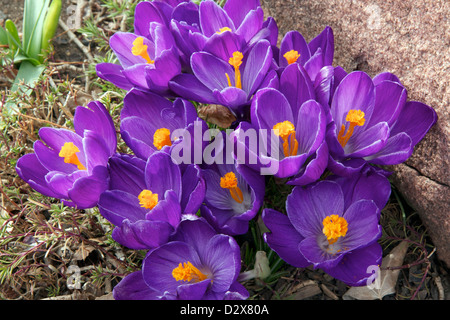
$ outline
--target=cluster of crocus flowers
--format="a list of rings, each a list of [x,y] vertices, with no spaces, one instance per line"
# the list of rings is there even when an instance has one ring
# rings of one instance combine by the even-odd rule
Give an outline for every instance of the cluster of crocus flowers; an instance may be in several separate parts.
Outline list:
[[[101,63],[96,66],[99,77],[127,91],[120,115],[120,136],[133,154],[116,153],[117,138],[114,124],[106,108],[99,101],[76,109],[74,121],[75,132],[61,129],[43,128],[39,131],[42,141],[35,141],[34,153],[25,155],[17,162],[17,172],[31,187],[47,196],[60,199],[66,204],[80,208],[98,207],[101,214],[113,225],[112,239],[131,249],[147,251],[141,269],[126,276],[113,290],[115,299],[246,299],[250,295],[240,282],[241,262],[239,243],[234,237],[248,233],[250,222],[260,215],[269,232],[264,234],[264,240],[279,257],[292,266],[320,268],[337,279],[351,286],[364,286],[372,273],[366,270],[381,264],[382,248],[377,242],[381,235],[380,215],[390,195],[389,173],[378,166],[400,164],[411,155],[414,148],[436,121],[436,114],[432,108],[420,102],[408,101],[406,90],[397,77],[390,73],[382,73],[372,78],[362,71],[347,72],[339,66],[333,66],[334,38],[332,29],[328,26],[308,43],[298,31],[287,32],[277,48],[278,30],[272,17],[265,19],[259,0],[228,0],[222,7],[214,1],[155,0],[137,3],[135,14],[134,32],[118,32],[110,38],[110,45],[119,63]],[[198,104],[214,104],[227,107],[237,120],[225,132],[201,119],[197,111]],[[286,201],[286,213],[270,208],[273,195],[266,190],[269,181],[292,186]]]

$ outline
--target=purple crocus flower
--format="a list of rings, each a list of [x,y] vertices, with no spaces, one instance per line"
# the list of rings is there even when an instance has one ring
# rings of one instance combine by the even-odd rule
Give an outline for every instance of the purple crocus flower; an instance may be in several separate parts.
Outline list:
[[[122,138],[136,156],[146,160],[152,154],[157,151],[162,150],[169,153],[173,144],[181,142],[181,140],[174,136],[177,130],[182,131],[193,125],[194,121],[203,121],[197,117],[197,111],[191,102],[177,97],[173,102],[157,94],[149,92],[145,92],[135,88],[129,91],[124,98],[124,106],[121,112],[121,122],[120,126]]]
[[[114,299],[119,300],[231,300],[246,299],[249,295],[247,291],[237,280],[241,268],[240,247],[231,236],[216,233],[212,227],[201,218],[193,217],[181,222],[175,234],[171,237],[169,242],[149,252],[143,262],[142,270],[136,271],[126,276],[113,290]]]
[[[243,163],[260,172],[263,167],[267,174],[272,174],[279,178],[291,178],[290,184],[305,185],[318,179],[327,166],[328,149],[324,141],[326,125],[326,111],[314,98],[314,94],[310,80],[302,67],[296,63],[286,68],[280,78],[280,90],[269,88],[259,90],[253,99],[251,107],[251,123],[241,122],[233,134],[238,147],[236,154],[239,163]],[[261,141],[246,142],[246,138],[254,131]],[[243,150],[245,158],[239,155],[239,150]]]
[[[366,162],[379,165],[394,165],[403,162],[410,157],[416,144],[420,141],[435,122],[437,118],[435,111],[430,107],[422,103],[414,101],[407,102],[407,91],[399,82],[393,81],[392,74],[382,74],[372,80],[365,72],[355,71],[345,76],[336,88],[331,103],[330,113],[333,121],[328,127],[326,139],[330,152],[329,167],[331,171],[341,175],[351,174],[359,170]]]
[[[316,93],[316,100],[325,105],[328,105],[333,84],[335,68],[332,66],[334,54],[334,37],[332,27],[326,26],[323,31],[308,43],[298,31],[294,30],[287,32],[281,41],[279,52],[277,59],[280,70],[282,70],[291,64],[297,63],[303,66],[310,78]]]
[[[110,177],[111,175],[109,189],[102,193],[98,205],[101,214],[116,227],[113,231],[112,236],[114,240],[123,245],[132,249],[145,249],[154,248],[166,242],[181,220],[183,214],[196,213],[203,201],[205,190],[204,182],[199,168],[195,165],[186,166],[183,171],[178,165],[174,164],[169,154],[161,151],[152,154],[147,161],[128,155],[117,155],[111,158],[109,163]]]
[[[190,57],[195,52],[204,51],[215,54],[220,52],[225,53],[231,53],[237,50],[236,46],[242,46],[249,47],[261,39],[267,39],[274,47],[277,41],[278,29],[273,18],[271,16],[264,22],[264,13],[258,0],[238,1],[240,0],[228,0],[222,9],[215,1],[208,0],[202,2],[198,5],[192,2],[184,2],[175,7],[172,13],[171,20],[171,29],[180,51],[181,57],[188,73],[190,69]],[[228,60],[229,56],[224,57],[219,54],[220,58]],[[228,39],[224,41],[223,37]]]
[[[377,242],[383,230],[379,224],[380,210],[387,202],[390,192],[390,184],[385,176],[369,169],[363,176],[355,175],[351,178],[339,178],[334,181],[326,180],[315,183],[304,188],[298,186],[293,189],[286,202],[287,215],[271,209],[265,209],[262,215],[265,225],[269,228],[270,232],[264,235],[266,243],[285,261],[296,267],[303,268],[311,265],[315,268],[320,268],[335,278],[351,286],[364,286],[372,273],[367,271],[370,266],[379,266],[382,258],[382,248]],[[375,199],[371,200],[374,186],[379,187],[380,192]]]
[[[42,141],[38,140],[34,143],[34,153],[23,155],[16,164],[16,170],[19,176],[37,191],[46,196],[61,199],[65,205],[76,207],[80,209],[90,208],[96,206],[99,196],[108,187],[108,172],[107,167],[108,159],[116,152],[117,140],[115,128],[111,117],[102,103],[96,101],[88,104],[87,108],[80,106],[76,108],[73,122],[75,131],[45,127],[39,130],[39,135]]]
[[[249,104],[252,97],[259,88],[269,86],[277,76],[276,71],[269,72],[272,65],[272,52],[270,44],[267,40],[261,40],[252,47],[246,54],[239,51],[234,51],[228,60],[224,60],[212,54],[203,51],[194,53],[191,57],[191,65],[193,74],[181,74],[173,78],[170,82],[170,88],[181,97],[203,103],[223,105],[227,107],[239,118],[245,113],[242,109]]]
[[[110,46],[118,59],[120,64],[108,63],[101,63],[96,65],[97,75],[101,78],[112,83],[118,87],[127,90],[136,87],[146,91],[151,91],[163,95],[168,96],[172,95],[168,87],[168,83],[170,79],[181,72],[181,66],[176,46],[170,30],[163,24],[156,22],[151,22],[148,30],[137,29],[137,33],[123,32],[117,32],[110,39]]]
[[[224,145],[223,147],[212,163],[204,166],[202,172],[205,180],[206,190],[204,205],[201,208],[201,215],[219,232],[230,235],[237,235],[246,233],[248,230],[249,221],[256,216],[263,202],[265,191],[265,178],[256,171],[240,164],[236,164],[232,155],[225,156],[226,148]],[[223,132],[223,141],[229,138]]]

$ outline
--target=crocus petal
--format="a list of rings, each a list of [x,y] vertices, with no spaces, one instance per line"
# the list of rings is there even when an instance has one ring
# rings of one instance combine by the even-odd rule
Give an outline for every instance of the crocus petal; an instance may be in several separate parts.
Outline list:
[[[348,248],[345,250],[351,251],[355,249],[363,247],[377,240],[381,235],[381,227],[378,223],[379,219],[379,212],[380,210],[372,200],[368,200],[362,199],[350,205],[343,215],[348,223],[348,230],[346,235],[342,238],[340,245],[344,248]]]
[[[381,82],[386,81],[390,81],[395,82],[399,84],[401,84],[400,80],[399,79],[395,74],[388,72],[383,72],[378,74],[373,78],[373,82],[376,86],[380,84]]]
[[[182,73],[174,77],[169,83],[169,88],[179,96],[184,98],[202,103],[214,103],[216,100],[211,90],[198,80],[196,76],[189,74]]]
[[[146,68],[146,79],[150,89],[160,94],[166,96],[171,94],[168,91],[168,85],[170,80],[181,72],[181,65],[177,56],[173,52],[172,50],[165,50],[159,57],[155,62],[155,68]]]
[[[137,4],[135,9],[134,18],[134,32],[138,35],[148,38],[150,37],[150,22],[156,22],[164,25],[168,25],[168,18],[172,10],[171,6],[163,2],[149,2],[145,1]]]
[[[310,160],[308,160],[299,173],[286,182],[286,184],[291,185],[298,185],[302,186],[307,185],[314,182],[318,180],[327,167],[329,154],[328,151],[328,146],[324,140],[321,145],[317,149],[315,153]]]
[[[298,111],[303,103],[311,99],[315,99],[315,95],[313,85],[308,75],[305,70],[301,65],[297,64],[293,64],[286,67],[280,77],[280,92],[283,93],[289,102],[293,112],[294,119],[298,119],[297,118]]]
[[[152,221],[165,221],[175,228],[176,228],[181,220],[181,207],[176,193],[172,190],[168,190],[165,194],[163,200],[159,201],[157,205],[151,210],[146,214],[146,219]]]
[[[305,259],[298,249],[298,245],[304,238],[293,226],[286,215],[283,214],[272,209],[264,209],[262,215],[264,223],[270,232],[264,234],[264,239],[272,250],[274,250],[284,261],[293,266],[299,268],[307,267],[310,263]]]
[[[128,193],[121,190],[107,190],[101,194],[99,200],[98,205],[101,215],[113,224],[120,227],[125,219],[132,223],[139,221],[144,219],[148,209],[141,207],[137,195]]]
[[[224,10],[218,4],[213,1],[202,1],[199,6],[200,24],[204,35],[208,37],[212,35],[216,32],[220,31],[221,28],[228,27],[233,31],[235,31],[235,27],[233,22]]]
[[[40,162],[34,153],[30,153],[23,156],[17,161],[16,166],[16,171],[21,179],[28,183],[33,189],[46,196],[51,197],[57,198],[61,198],[62,195],[57,193],[50,188],[49,187],[45,179],[45,175],[49,172]]]
[[[75,131],[78,135],[83,136],[83,134],[86,130],[95,131],[103,141],[106,148],[107,153],[111,155],[116,151],[117,142],[117,138],[113,120],[105,106],[101,103],[97,101],[88,102],[87,108],[81,106],[76,108],[74,118],[74,127]]]
[[[422,140],[425,135],[436,122],[437,120],[437,115],[433,108],[423,103],[415,101],[408,101],[404,107],[400,116],[397,121],[394,125],[391,130],[391,135],[395,135],[401,132],[407,133],[410,137],[412,141],[412,145],[415,146],[418,142]]]
[[[413,146],[412,141],[409,135],[404,132],[402,132],[392,137],[389,138],[383,148],[379,152],[364,158],[369,162],[374,164],[385,165],[395,165],[403,162],[407,160],[411,155],[413,151]]]
[[[182,177],[182,190],[183,190],[181,202],[181,206],[184,213],[190,213],[194,214],[199,210],[200,206],[204,199],[206,188],[204,180],[202,176],[201,171],[197,165],[188,165],[184,171]]]
[[[295,30],[290,30],[292,31],[287,32],[283,38],[280,45],[279,62],[280,67],[284,67],[288,66],[287,60],[283,56],[287,51],[293,50],[297,51],[300,55],[299,59],[296,61],[303,65],[309,60],[311,55],[310,50],[305,39],[299,32]]]
[[[343,124],[345,124],[345,117],[350,109],[357,109],[363,111],[365,114],[365,120],[368,124],[373,110],[373,105],[375,100],[374,87],[372,80],[366,73],[359,71],[355,71],[344,77],[335,91],[331,106],[331,113],[339,131]],[[355,127],[354,135],[364,127]]]
[[[392,126],[399,116],[405,103],[406,103],[407,95],[406,89],[398,83],[393,82],[389,81],[384,81],[375,87],[376,96],[374,108],[374,111],[370,120],[369,127],[376,124],[380,122],[387,122],[390,128]]]
[[[122,73],[133,86],[145,90],[150,90],[150,87],[147,80],[147,74],[148,70],[153,69],[156,67],[154,65],[140,64],[136,64],[131,66],[130,66],[123,70]]]
[[[102,166],[98,166],[92,169],[92,174],[89,176],[83,177],[75,181],[73,188],[69,192],[69,197],[79,209],[91,208],[97,205],[98,199],[99,201],[100,194],[106,190],[108,186],[108,172],[106,168]]]
[[[64,162],[64,158],[59,156],[59,150],[55,150],[51,149],[45,145],[42,141],[36,140],[33,145],[36,157],[38,158],[42,166],[43,166],[49,171],[56,171],[64,173],[69,174],[77,170],[77,166],[73,164],[69,164]]]
[[[193,72],[200,82],[210,89],[211,91],[215,89],[221,90],[228,87],[228,84],[226,74],[228,74],[230,78],[232,85],[234,85],[234,71],[229,63],[216,57],[211,54],[204,52],[195,52],[191,57],[191,65]]]
[[[255,10],[248,12],[244,20],[241,25],[237,28],[236,33],[238,35],[242,38],[247,42],[251,41],[254,36],[261,30],[263,24],[264,18],[264,14],[263,9],[259,7]]]
[[[146,120],[133,116],[122,120],[120,125],[121,127],[121,134],[122,138],[135,155],[143,159],[147,159],[155,150],[153,146],[153,136],[156,130],[152,130],[152,127]]]
[[[314,100],[308,100],[300,107],[297,118],[296,127],[296,137],[298,144],[299,153],[306,153],[308,156],[315,152],[322,143],[325,137],[326,123],[326,117],[322,107],[319,103]]]
[[[113,290],[113,294],[114,300],[156,300],[160,294],[147,286],[143,278],[141,269],[129,274],[125,277],[115,286]]]
[[[126,154],[117,154],[109,159],[109,171],[110,181],[109,190],[121,190],[132,194],[137,195],[144,189],[145,189],[144,170],[146,162],[138,157]]]
[[[245,91],[241,89],[234,87],[228,87],[220,91],[215,89],[213,92],[214,96],[219,104],[223,105],[229,108],[235,115],[239,115],[243,106],[248,103],[248,97]]]
[[[368,200],[373,200],[379,209],[382,210],[385,206],[391,194],[391,186],[389,181],[383,174],[379,173],[371,166],[367,165],[361,170],[361,174],[347,177],[342,177],[335,175],[328,176],[326,180],[331,180],[337,182],[340,186],[344,195],[345,211],[349,204],[365,199]],[[374,194],[373,190],[378,190]]]
[[[97,132],[91,131],[85,131],[83,141],[83,147],[86,157],[86,168],[90,174],[96,166],[101,166],[106,167],[109,158],[112,154],[105,143],[105,141]]]
[[[244,69],[242,73],[242,87],[244,91],[248,94],[248,100],[253,94],[259,87],[266,74],[268,71],[272,61],[272,51],[269,42],[265,40],[261,40],[252,48],[245,64]]]
[[[234,0],[228,0],[224,6],[224,9],[227,14],[232,20],[235,26],[240,26],[246,17],[248,13],[259,8],[260,8],[260,0],[250,0],[246,1]]]
[[[211,238],[211,239],[207,244],[205,251],[205,255],[201,257],[204,265],[208,266],[213,275],[211,290],[217,292],[223,292],[228,290],[239,274],[241,267],[241,262],[239,246],[233,238],[222,234],[218,234]]]
[[[331,268],[324,268],[325,272],[333,277],[342,281],[350,286],[363,286],[368,284],[368,281],[371,276],[373,277],[373,273],[369,272],[371,266],[373,268],[381,265],[382,255],[382,247],[376,242],[368,246],[351,252],[345,255],[345,259],[342,259],[339,264]]]
[[[136,64],[145,64],[146,60],[142,57],[133,55],[132,50],[134,40],[138,37],[136,34],[128,32],[116,32],[110,39],[110,46],[116,55],[121,64],[125,69],[132,66]],[[154,59],[153,55],[154,49],[154,45],[151,41],[144,37],[144,45],[148,45],[148,51],[150,58]]]
[[[173,190],[177,195],[180,202],[181,198],[181,175],[180,168],[173,161],[170,154],[162,152],[156,152],[147,160],[147,164],[145,170],[145,179],[147,188],[161,197],[164,195],[167,190]]]
[[[149,92],[145,92],[135,89],[127,93],[124,99],[124,106],[121,112],[121,120],[127,117],[136,116],[145,119],[153,125],[156,126],[160,125],[160,122],[154,123],[156,120],[153,115],[159,113],[161,109],[170,108],[172,107],[172,103],[167,99],[164,98],[159,95]]]
[[[122,73],[123,69],[124,68],[120,65],[112,63],[98,63],[95,67],[97,76],[104,80],[109,81],[120,89],[129,90],[134,86]]]
[[[242,52],[245,45],[243,39],[234,33],[226,31],[226,32],[213,34],[208,40],[203,48],[203,51],[208,52],[221,59],[227,62],[229,58],[233,56],[233,52],[237,51]]]
[[[324,235],[320,235],[319,237],[313,237],[305,238],[298,246],[298,248],[301,253],[309,263],[309,264],[313,264],[314,268],[330,268],[336,266],[343,258],[344,254],[334,254],[326,251],[320,247],[319,241],[327,241]]]
[[[315,94],[318,102],[325,106],[329,105],[332,94],[332,87],[334,79],[334,70],[336,69],[331,66],[324,66],[317,74],[313,85]]]
[[[148,286],[158,291],[163,291],[176,292],[177,288],[181,283],[177,282],[172,275],[172,270],[178,267],[180,263],[188,262],[188,261],[198,268],[201,266],[200,259],[193,247],[185,243],[176,241],[173,241],[162,245],[149,253],[143,262],[142,270],[144,279]]]
[[[310,50],[311,54],[313,54],[320,48],[322,52],[323,56],[323,61],[324,65],[332,65],[334,54],[334,37],[332,27],[326,26],[322,32],[309,42],[308,46]]]
[[[290,221],[299,233],[306,238],[311,237],[315,238],[322,233],[323,223],[323,219],[327,216],[333,214],[342,214],[344,207],[344,199],[342,190],[337,183],[330,181],[322,181],[314,185],[304,189],[301,187],[295,187],[287,199],[286,208]]]
[[[295,122],[291,107],[285,96],[277,90],[270,88],[266,89],[263,89],[257,93],[253,100],[253,102],[251,106],[252,124],[254,124],[260,129],[272,130],[274,125],[281,122],[288,121],[294,124]]]
[[[361,170],[367,163],[364,159],[360,158],[349,159],[343,160],[335,160],[331,155],[328,160],[328,166],[327,168],[332,172],[338,175],[343,176],[348,176],[352,175],[361,171]]]
[[[356,158],[357,157],[364,157],[372,155],[376,153],[384,147],[389,137],[389,125],[385,122],[381,122],[358,134],[359,135],[352,136],[348,143],[344,148],[344,152],[350,157]]]
[[[123,221],[121,226],[114,228],[111,237],[117,242],[122,245],[134,250],[147,250],[156,248],[168,242],[170,234],[174,231],[172,226],[168,223],[164,221],[158,221],[140,220],[132,223],[127,219]]]

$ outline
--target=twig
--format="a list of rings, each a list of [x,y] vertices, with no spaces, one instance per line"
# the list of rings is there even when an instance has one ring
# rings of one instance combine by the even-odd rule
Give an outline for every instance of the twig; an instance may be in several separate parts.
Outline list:
[[[88,59],[90,63],[93,63],[94,62],[94,58],[93,57],[87,48],[81,42],[70,29],[60,18],[59,23],[59,24],[66,32],[67,30],[67,35],[69,36],[70,40],[74,41],[75,44],[81,49]]]

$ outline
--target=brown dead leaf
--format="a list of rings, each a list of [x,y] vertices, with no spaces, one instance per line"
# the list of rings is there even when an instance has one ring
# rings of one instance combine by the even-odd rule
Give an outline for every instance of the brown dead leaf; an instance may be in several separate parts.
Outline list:
[[[73,257],[73,259],[78,260],[82,260],[84,261],[91,252],[96,249],[93,246],[89,245],[85,245],[82,243],[81,245],[74,254]]]
[[[390,270],[386,270],[386,268],[400,267],[402,264],[408,248],[408,242],[403,241],[393,249],[387,256],[383,258],[382,264],[379,273],[379,277],[371,284],[367,286],[350,288],[343,296],[343,300],[350,300],[354,299],[361,300],[381,300],[384,296],[395,293],[395,288],[400,270],[398,269]]]
[[[206,121],[214,124],[222,128],[226,128],[230,127],[232,123],[236,120],[236,118],[227,107],[220,105],[214,105],[210,105],[202,106],[198,110],[199,117]]]

